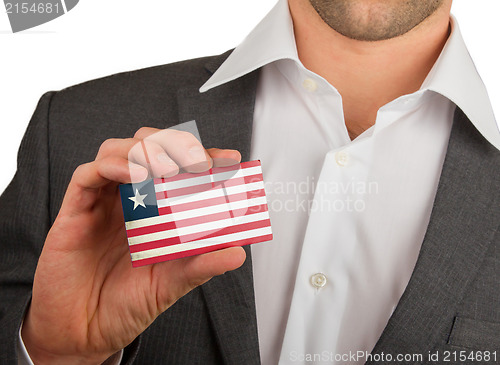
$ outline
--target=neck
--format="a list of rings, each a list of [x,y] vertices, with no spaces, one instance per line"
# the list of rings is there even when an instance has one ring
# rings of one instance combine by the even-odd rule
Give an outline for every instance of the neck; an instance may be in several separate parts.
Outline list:
[[[420,24],[404,35],[387,40],[371,42],[354,40],[346,37],[335,31],[324,22],[307,0],[289,0],[299,58],[305,67],[321,76],[337,88],[342,96],[345,124],[352,140],[375,123],[377,112],[382,106],[402,95],[413,93],[419,89],[439,55],[449,35],[449,9],[451,5],[443,6]]]

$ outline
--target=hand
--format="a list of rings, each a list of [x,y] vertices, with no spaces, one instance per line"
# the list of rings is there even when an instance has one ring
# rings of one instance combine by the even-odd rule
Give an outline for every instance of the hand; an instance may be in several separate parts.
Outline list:
[[[244,251],[240,246],[206,254],[132,269],[126,237],[118,187],[118,183],[141,182],[149,176],[163,177],[177,174],[180,167],[189,172],[202,172],[214,166],[226,166],[240,162],[241,157],[238,151],[213,149],[205,150],[195,137],[185,132],[141,128],[132,139],[111,139],[103,143],[95,160],[76,169],[66,192],[61,209],[46,239],[35,274],[32,301],[23,326],[22,338],[35,364],[101,363],[114,353],[128,345],[153,322],[155,318],[191,290],[214,276],[240,267],[245,259]]]

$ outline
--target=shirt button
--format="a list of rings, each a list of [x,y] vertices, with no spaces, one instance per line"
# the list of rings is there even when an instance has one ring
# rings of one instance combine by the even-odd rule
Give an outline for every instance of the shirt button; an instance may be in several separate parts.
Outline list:
[[[319,289],[325,286],[327,282],[327,280],[326,276],[322,273],[317,273],[311,276],[311,282],[312,286],[318,289]]]
[[[317,83],[312,79],[308,78],[304,80],[302,85],[304,88],[305,89],[310,92],[314,92],[317,88]]]
[[[347,152],[343,151],[340,151],[335,154],[335,159],[337,164],[342,167],[348,165],[349,161],[349,155]]]

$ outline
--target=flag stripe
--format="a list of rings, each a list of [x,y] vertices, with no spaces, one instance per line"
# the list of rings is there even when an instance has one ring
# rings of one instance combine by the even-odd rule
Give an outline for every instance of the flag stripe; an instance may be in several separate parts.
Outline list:
[[[166,261],[171,260],[202,254],[218,250],[230,247],[241,246],[265,241],[269,241],[273,239],[273,234],[268,234],[266,235],[243,239],[223,243],[204,247],[203,248],[193,249],[166,254],[161,254],[157,256],[154,256],[143,259],[133,259],[132,264],[133,267],[140,267],[145,265],[149,265]]]
[[[250,238],[255,238],[272,234],[270,225],[266,227],[260,228],[253,230],[234,233],[223,236],[205,239],[192,242],[185,243],[181,245],[172,245],[135,253],[132,253],[132,260],[136,260],[150,258],[156,256],[169,254],[201,248],[218,245],[223,243],[249,239]]]
[[[255,166],[247,168],[229,171],[219,172],[214,172],[212,168],[212,174],[203,174],[203,176],[199,176],[198,174],[181,174],[184,178],[181,180],[171,181],[168,179],[161,181],[155,179],[155,187],[156,191],[168,191],[203,184],[219,182],[223,182],[235,178],[259,174],[261,173],[261,166]]]
[[[179,197],[181,196],[199,193],[211,190],[223,189],[229,187],[241,185],[263,181],[262,174],[256,174],[252,175],[239,177],[234,177],[228,180],[214,182],[210,182],[202,184],[189,186],[166,191],[158,191],[155,186],[157,200],[161,200],[171,198]]]
[[[192,194],[185,195],[178,197],[168,198],[162,199],[157,201],[158,209],[166,206],[174,206],[179,204],[183,204],[212,198],[240,193],[264,188],[264,184],[262,180],[258,182],[256,182],[242,185],[232,186],[225,188],[214,189]]]
[[[127,235],[129,238],[139,236],[156,232],[191,226],[195,225],[224,219],[235,218],[246,215],[248,215],[267,211],[267,204],[265,204],[250,206],[252,207],[234,208],[228,211],[227,207],[222,211],[204,215],[195,215],[185,219],[173,219],[171,218],[164,222],[155,224],[152,223],[142,227],[130,229],[127,230]],[[154,218],[160,218],[159,216]]]
[[[269,215],[267,211],[263,212],[257,213],[251,215],[234,218],[224,219],[218,221],[203,223],[192,226],[184,227],[166,231],[161,231],[130,238],[128,239],[130,247],[131,246],[147,242],[170,238],[176,236],[182,236],[214,229],[222,229],[237,222],[238,224],[265,219],[269,219]]]
[[[261,165],[259,159],[254,161],[250,161],[225,167],[219,167],[213,168],[204,172],[194,174],[188,173],[179,174],[175,176],[167,178],[154,179],[154,183],[159,185],[165,183],[184,180],[197,177],[208,176],[211,174],[215,174],[220,173],[245,169],[258,166],[259,168]]]
[[[130,245],[130,252],[133,253],[146,252],[146,251],[169,246],[176,246],[185,247],[186,244],[192,244],[190,243],[198,244],[204,240],[228,235],[240,232],[250,232],[253,230],[270,226],[270,220],[267,219],[228,226],[224,228],[220,229],[205,230],[197,233],[180,236],[176,236],[165,239],[160,239],[155,241],[149,240],[146,242],[139,245]]]
[[[237,202],[246,199],[250,199],[258,197],[265,197],[265,193],[264,189],[259,189],[226,196],[222,196],[193,202],[159,208],[159,214],[165,214],[176,213],[185,211],[192,210],[209,206],[213,206],[221,204]]]
[[[127,234],[138,229],[152,225],[162,224],[176,221],[178,222],[193,217],[200,217],[215,214],[222,212],[226,212],[230,209],[241,209],[245,208],[250,209],[255,209],[256,206],[267,205],[265,197],[263,193],[255,198],[247,199],[243,196],[241,200],[227,202],[224,198],[219,204],[211,206],[204,205],[200,208],[188,210],[182,210],[179,212],[173,212],[167,211],[167,208],[162,208],[166,211],[158,216],[131,221],[126,223]]]

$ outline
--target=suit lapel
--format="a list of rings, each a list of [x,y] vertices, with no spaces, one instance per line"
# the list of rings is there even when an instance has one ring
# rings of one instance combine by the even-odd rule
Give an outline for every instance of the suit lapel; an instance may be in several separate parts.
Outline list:
[[[500,219],[498,207],[500,198],[498,188],[494,186],[495,176],[498,180],[498,151],[483,138],[463,113],[457,108],[448,148],[428,229],[411,279],[397,307],[372,353],[424,354],[424,360],[428,350],[446,344],[458,307],[467,287],[479,269],[496,230]]]
[[[248,160],[250,153],[250,149],[254,106],[258,72],[253,72],[236,80],[217,87],[204,93],[199,92],[200,85],[180,89],[178,93],[179,123],[195,120],[200,133],[201,139],[206,148],[214,147],[238,149],[242,155],[242,161]],[[211,59],[206,66],[208,72],[213,72],[228,55],[230,51],[218,57]]]
[[[198,89],[201,85],[182,89],[178,92],[179,122],[196,121],[202,142],[206,148],[215,147],[237,149],[242,153],[242,161],[248,160],[250,153],[250,149],[253,114],[258,73],[254,72],[235,81],[220,86],[201,94]],[[251,255],[250,249],[248,245],[245,249],[247,258],[243,266],[237,270],[212,279],[201,287],[206,303],[218,345],[225,363],[259,364],[259,353]],[[211,60],[207,67],[209,71],[215,70],[227,56],[227,54]]]

